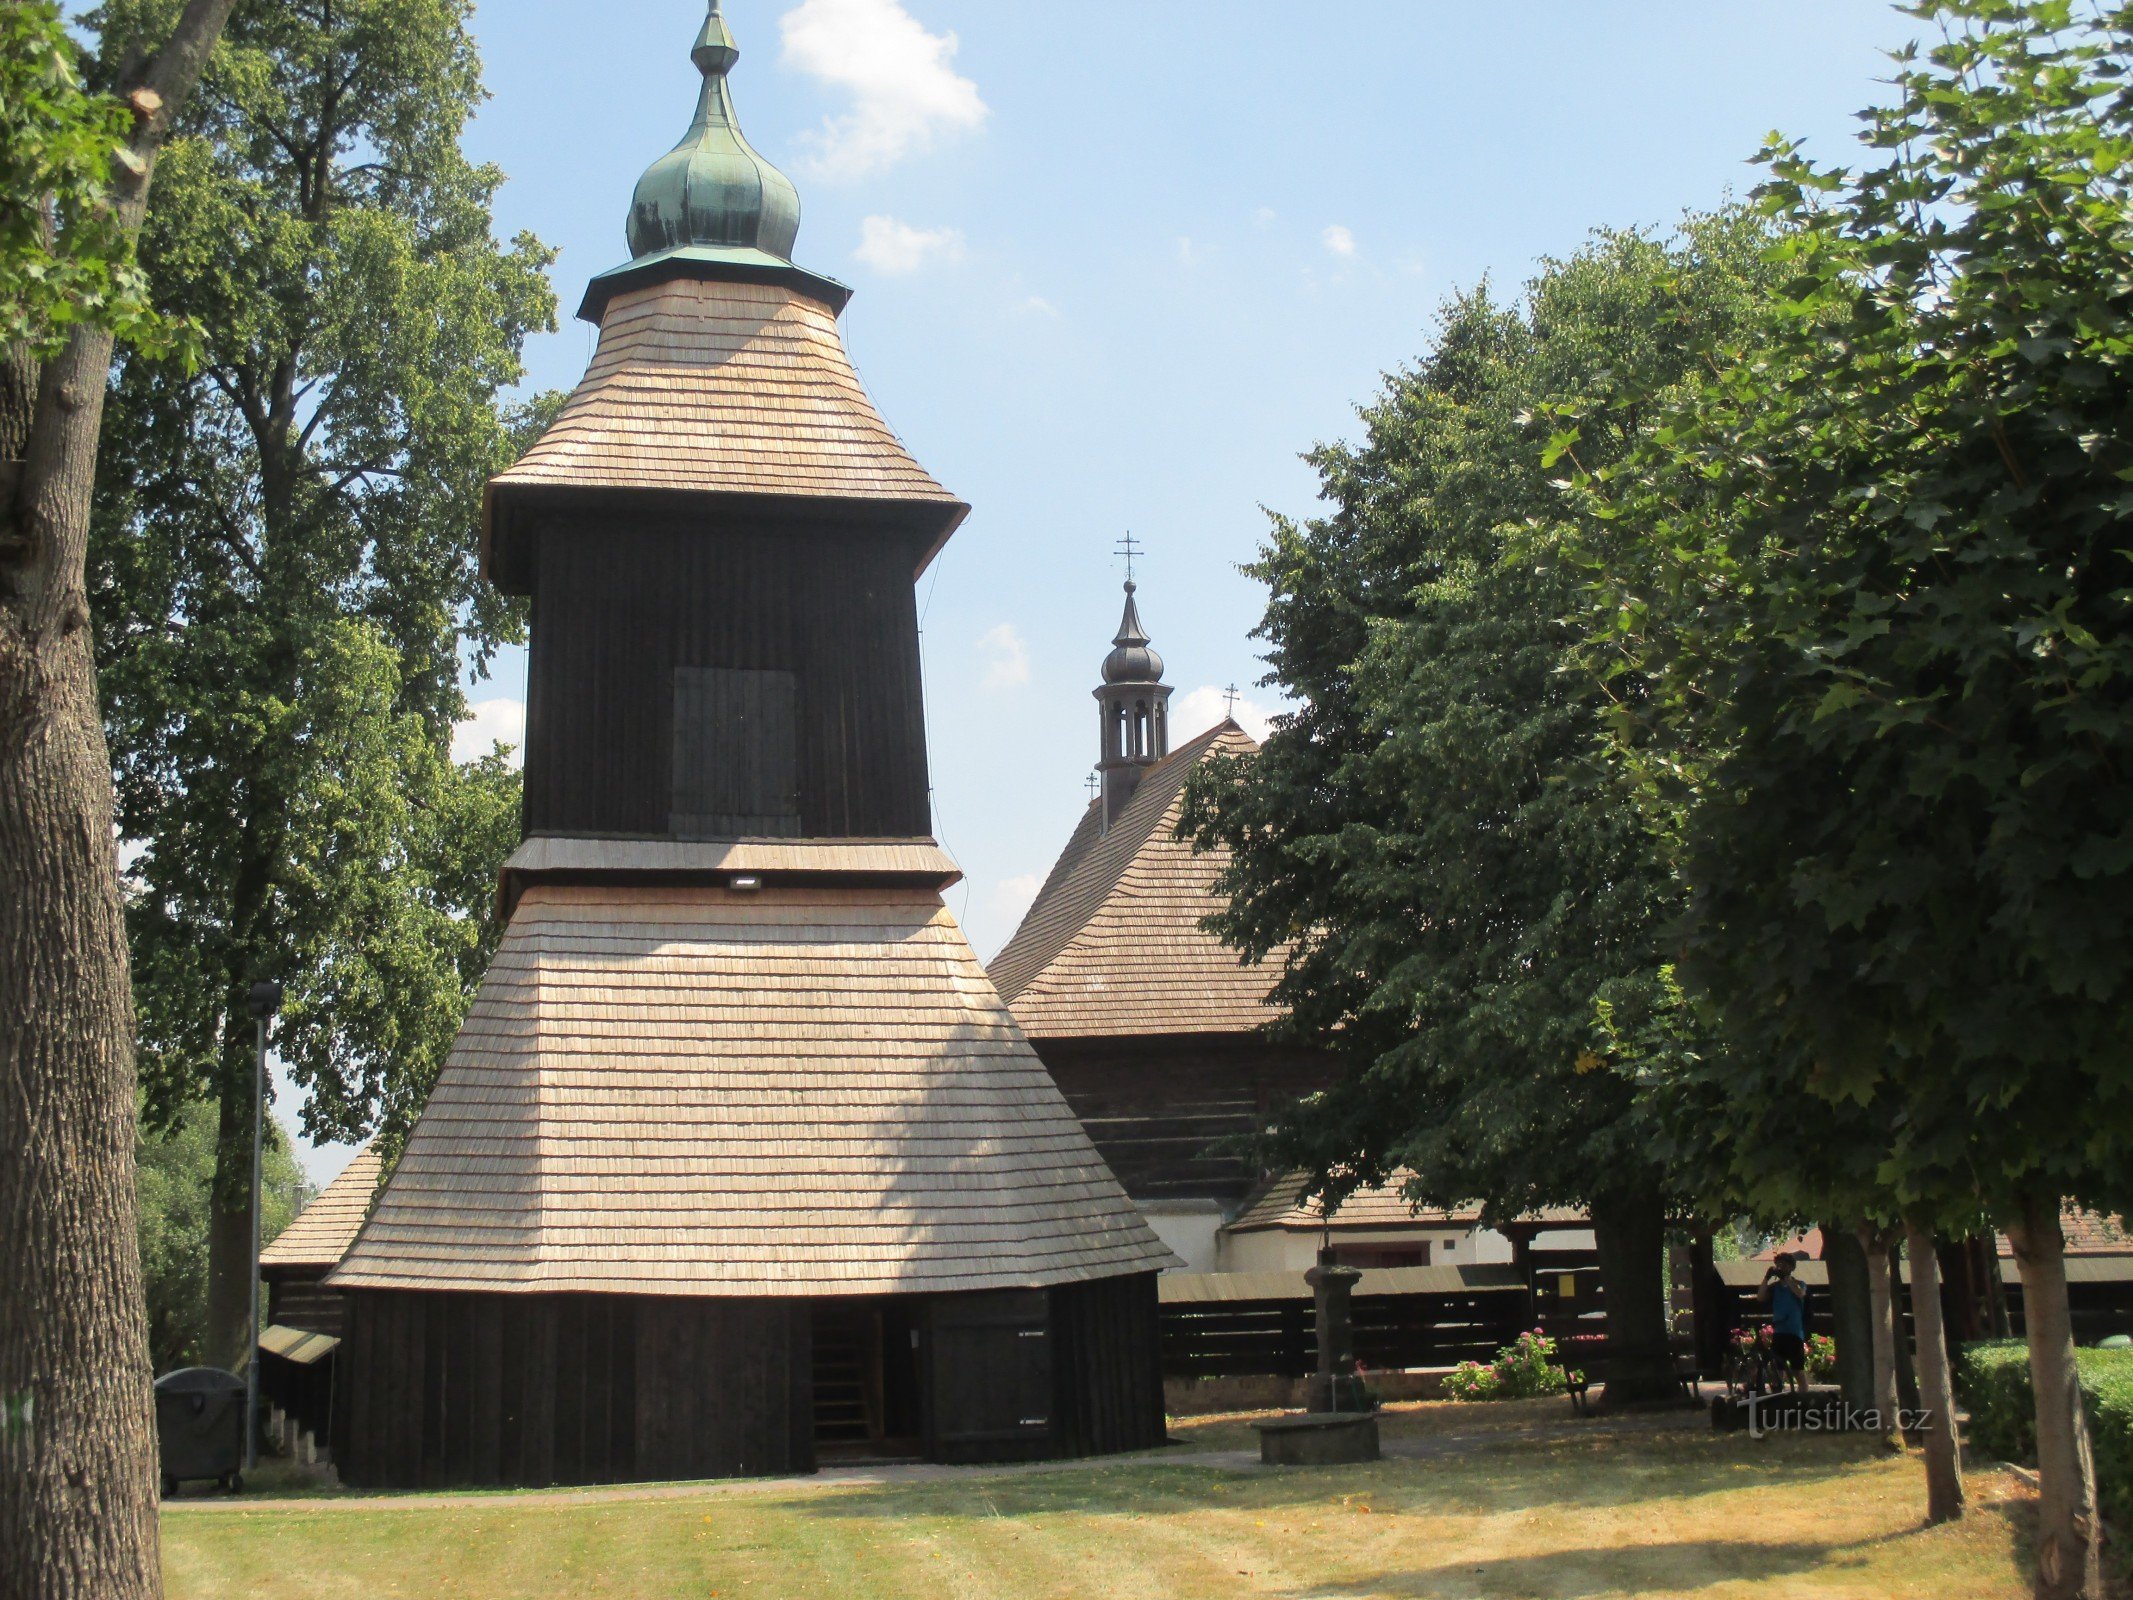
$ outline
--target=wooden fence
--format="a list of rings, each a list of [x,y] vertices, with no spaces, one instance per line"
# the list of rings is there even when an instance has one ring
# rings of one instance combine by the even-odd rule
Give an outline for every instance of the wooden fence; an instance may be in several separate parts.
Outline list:
[[[2073,1330],[2077,1344],[2092,1345],[2108,1335],[2133,1334],[2133,1256],[2069,1256],[2066,1265]],[[1726,1329],[1757,1326],[1768,1317],[1758,1293],[1769,1263],[1758,1261],[1719,1262],[1716,1270],[1724,1291],[1715,1308]],[[1834,1323],[1825,1262],[1809,1259],[1798,1264],[1799,1280],[1809,1288],[1808,1317],[1810,1332],[1834,1335]],[[2022,1289],[2018,1263],[2002,1257],[1998,1265],[2013,1337],[2025,1336]],[[1908,1297],[1909,1270],[1906,1263],[1902,1275],[1905,1290],[1898,1300],[1906,1338],[1911,1333]],[[1959,1307],[1946,1306],[1950,1328],[1960,1327]]]
[[[1511,1266],[1379,1269],[1363,1271],[1352,1300],[1356,1356],[1378,1370],[1452,1366],[1463,1360],[1486,1360],[1536,1322],[1535,1297],[1523,1273]],[[1299,1379],[1316,1370],[1314,1302],[1301,1274],[1250,1273],[1246,1274],[1168,1274],[1160,1279],[1162,1361],[1165,1378],[1269,1376]]]

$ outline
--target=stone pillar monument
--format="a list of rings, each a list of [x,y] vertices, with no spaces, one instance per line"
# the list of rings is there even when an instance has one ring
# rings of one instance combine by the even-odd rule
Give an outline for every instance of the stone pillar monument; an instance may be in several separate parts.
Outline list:
[[[1350,1297],[1361,1274],[1358,1269],[1338,1264],[1333,1249],[1320,1249],[1318,1263],[1306,1273],[1306,1281],[1314,1291],[1317,1345],[1317,1367],[1310,1384],[1307,1409],[1313,1413],[1349,1413],[1369,1410],[1362,1380],[1356,1376]]]

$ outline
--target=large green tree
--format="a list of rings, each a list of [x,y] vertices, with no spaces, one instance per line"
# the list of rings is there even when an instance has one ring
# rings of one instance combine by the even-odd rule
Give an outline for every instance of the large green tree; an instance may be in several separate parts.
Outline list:
[[[1591,1207],[1607,1295],[1612,1395],[1635,1399],[1671,1389],[1661,1269],[1665,1220],[1682,1191],[1660,1160],[1635,1084],[1595,1050],[1599,1000],[1650,1008],[1663,981],[1673,881],[1637,811],[1596,756],[1606,696],[1575,660],[1582,575],[1560,557],[1571,507],[1544,466],[1550,405],[1604,388],[1659,393],[1681,382],[1706,345],[1747,320],[1769,278],[1762,225],[1734,213],[1693,220],[1671,239],[1610,233],[1569,260],[1547,263],[1516,306],[1478,290],[1449,305],[1432,349],[1364,413],[1365,440],[1313,452],[1332,513],[1303,525],[1280,519],[1254,572],[1272,591],[1261,633],[1276,683],[1299,705],[1251,760],[1208,764],[1189,792],[1187,827],[1234,852],[1216,929],[1251,958],[1289,950],[1276,994],[1294,1031],[1347,1057],[1346,1080],[1285,1116],[1274,1139],[1278,1155],[1313,1170],[1332,1192],[1410,1167],[1415,1198],[1446,1204],[1482,1196],[1502,1216],[1549,1204]],[[1583,449],[1605,460],[1633,446],[1643,424],[1633,415]]]
[[[2008,1224],[2022,1267],[2044,1492],[2038,1555],[2046,1593],[2098,1592],[2095,1492],[2072,1361],[2059,1216],[2062,1196],[2122,1202],[2133,1112],[2133,357],[2133,7],[2044,0],[1934,0],[1911,8],[1944,42],[1900,63],[1893,105],[1869,116],[1870,162],[1849,174],[1775,148],[1767,202],[1787,224],[1785,309],[1754,356],[1723,367],[1640,461],[1595,479],[1621,519],[1608,566],[1619,592],[1614,631],[1658,692],[1625,745],[1678,817],[1680,867],[1691,892],[1683,978],[1721,1009],[1735,1050],[1809,1103],[1877,1101],[1894,1112],[1882,1179],[1912,1224],[1959,1226],[1983,1207]]]
[[[215,1106],[197,1100],[183,1110],[173,1128],[148,1132],[140,1142],[137,1172],[139,1235],[147,1313],[150,1361],[158,1374],[201,1364],[206,1360],[209,1202],[217,1153],[218,1118]],[[279,1120],[268,1122],[262,1156],[262,1243],[272,1243],[312,1196]]]
[[[160,1592],[154,1448],[133,1187],[135,1117],[132,1011],[112,837],[112,773],[99,717],[84,568],[108,374],[117,337],[142,333],[146,314],[129,261],[161,150],[225,23],[233,0],[191,0],[136,37],[112,74],[113,96],[88,94],[56,6],[20,0],[0,13],[0,320],[10,341],[0,345],[0,1285],[0,1593],[11,1597],[148,1596]]]
[[[420,1105],[487,957],[495,869],[514,837],[516,779],[499,759],[457,767],[448,746],[465,708],[460,680],[521,628],[520,616],[475,577],[482,484],[512,455],[512,419],[501,398],[520,377],[523,338],[553,324],[548,251],[528,236],[500,244],[490,222],[500,172],[467,160],[460,139],[482,92],[466,0],[242,0],[166,161],[140,250],[158,304],[191,320],[205,353],[196,369],[136,354],[115,382],[93,560],[99,658],[122,834],[137,845],[127,902],[146,1106],[163,1126],[203,1096],[219,1107],[218,1153],[210,1211],[209,1350],[224,1365],[245,1357],[253,1071],[246,988],[267,975],[285,980],[291,999],[277,1035],[314,1136],[353,1138]],[[99,18],[109,54],[158,11],[158,0],[111,0]]]

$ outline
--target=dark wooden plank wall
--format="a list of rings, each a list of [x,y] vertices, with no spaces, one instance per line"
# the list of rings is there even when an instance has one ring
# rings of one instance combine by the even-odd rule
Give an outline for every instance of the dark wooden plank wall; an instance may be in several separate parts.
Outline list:
[[[1055,1288],[1050,1293],[1053,1332],[1054,1442],[1059,1456],[1080,1457],[1154,1448],[1164,1443],[1166,1428],[1155,1274],[1141,1274]]]
[[[528,833],[667,837],[672,817],[675,669],[692,667],[792,673],[797,681],[798,831],[812,837],[920,837],[931,832],[913,569],[917,551],[909,534],[804,521],[744,524],[633,514],[624,526],[581,511],[539,533],[529,672],[524,821]]]
[[[1035,1041],[1036,1049],[1087,1132],[1129,1195],[1139,1200],[1186,1199],[1242,1200],[1263,1174],[1248,1157],[1211,1150],[1218,1141],[1259,1131],[1269,1111],[1330,1084],[1337,1072],[1329,1058],[1310,1052],[1275,1047],[1256,1037],[1153,1036],[1142,1039],[1060,1039]]]
[[[324,1288],[321,1281],[327,1269],[301,1270],[282,1268],[263,1271],[268,1298],[268,1323],[336,1337],[343,1333],[345,1310],[342,1295]]]
[[[370,1291],[349,1294],[347,1331],[338,1358],[334,1443],[343,1481],[357,1487],[395,1489],[465,1486],[541,1486],[802,1472],[814,1469],[805,1306],[783,1301],[658,1300],[620,1297],[389,1293]]]

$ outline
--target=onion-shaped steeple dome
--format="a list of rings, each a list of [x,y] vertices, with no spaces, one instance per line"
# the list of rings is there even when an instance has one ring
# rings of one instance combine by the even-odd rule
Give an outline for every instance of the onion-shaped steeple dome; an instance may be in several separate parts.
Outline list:
[[[1103,662],[1102,675],[1105,683],[1111,685],[1160,683],[1164,672],[1163,658],[1153,649],[1137,612],[1136,585],[1130,579],[1124,584],[1126,599],[1122,621],[1112,650]]]
[[[790,262],[800,220],[800,201],[792,181],[749,145],[738,125],[727,76],[740,54],[721,14],[719,0],[710,0],[708,16],[691,56],[705,78],[695,118],[680,143],[645,172],[635,191],[628,226],[628,241],[634,257],[641,258],[666,250],[693,247],[754,250]]]

